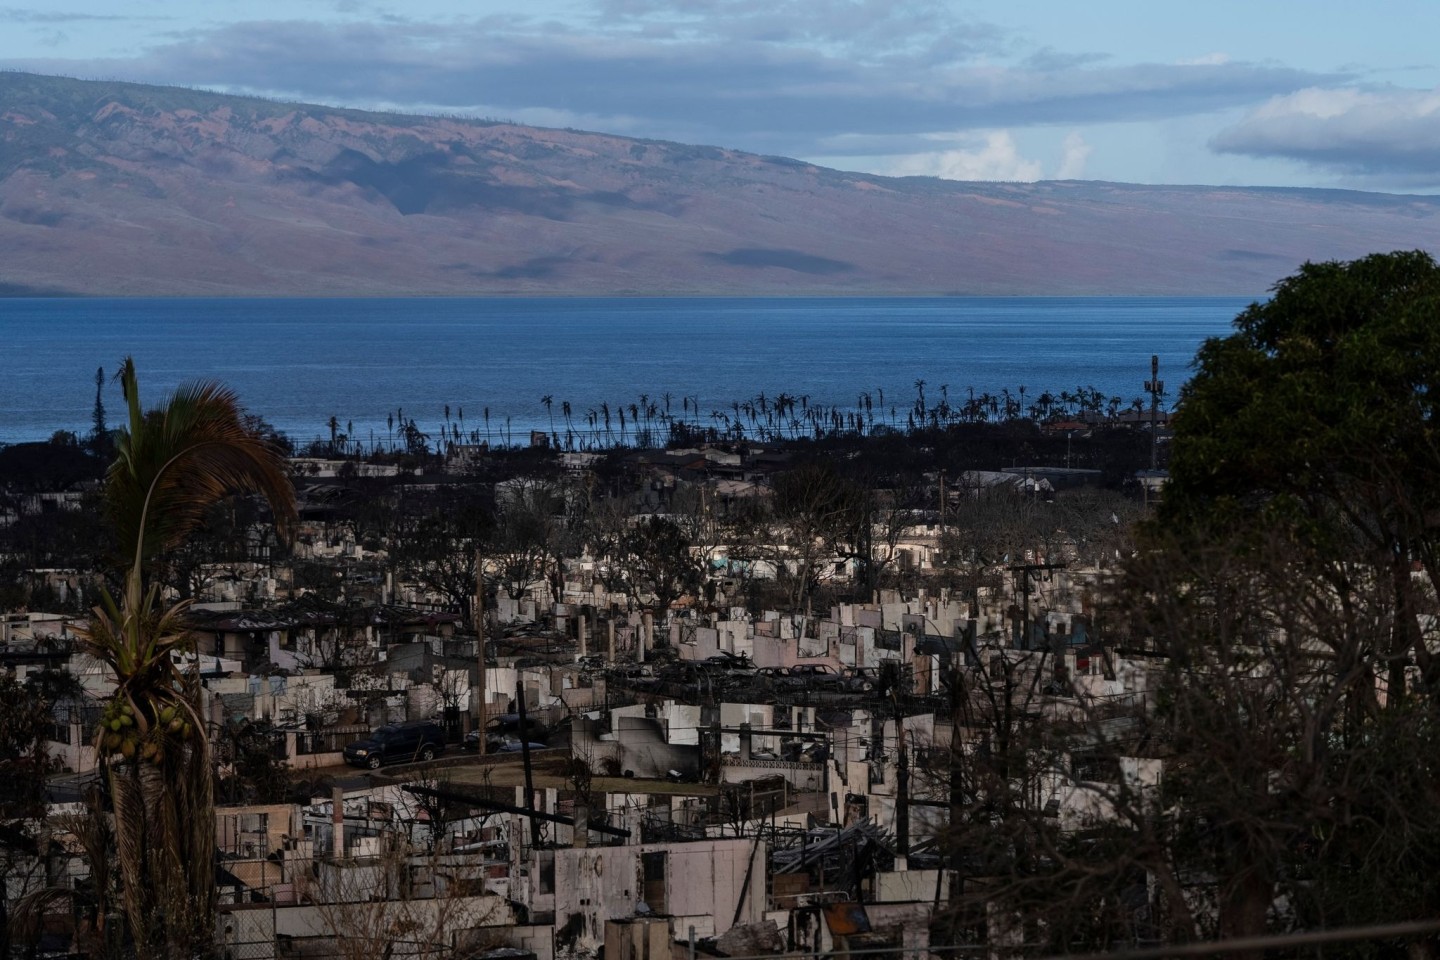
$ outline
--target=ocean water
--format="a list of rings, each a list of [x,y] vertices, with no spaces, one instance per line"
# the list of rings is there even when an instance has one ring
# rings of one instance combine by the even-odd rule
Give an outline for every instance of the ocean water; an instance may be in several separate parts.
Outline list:
[[[688,298],[476,299],[0,299],[0,443],[44,439],[58,429],[89,431],[97,366],[111,375],[126,354],[135,357],[143,399],[152,404],[184,379],[213,378],[232,386],[245,405],[300,442],[328,436],[332,416],[359,441],[388,439],[387,416],[401,412],[433,436],[450,416],[498,443],[508,433],[518,442],[531,428],[564,431],[563,404],[570,403],[572,423],[583,427],[589,411],[637,404],[642,395],[679,417],[693,397],[706,427],[712,411],[731,412],[732,404],[782,393],[852,410],[866,392],[880,420],[895,406],[901,426],[922,379],[931,405],[946,386],[952,407],[963,402],[968,392],[1057,392],[1087,385],[1126,402],[1141,395],[1155,353],[1170,396],[1175,396],[1203,339],[1229,332],[1231,320],[1250,301],[1236,298]],[[104,398],[112,424],[122,416],[118,387],[107,381]]]

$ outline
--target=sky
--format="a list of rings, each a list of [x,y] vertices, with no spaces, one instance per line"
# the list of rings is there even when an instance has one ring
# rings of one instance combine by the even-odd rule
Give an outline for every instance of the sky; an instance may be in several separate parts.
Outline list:
[[[465,115],[733,148],[877,174],[992,180],[1082,179],[1156,183],[1328,187],[1419,193],[1440,193],[1440,0],[1089,0],[461,0],[16,0],[0,9],[0,69],[171,84],[361,108]]]

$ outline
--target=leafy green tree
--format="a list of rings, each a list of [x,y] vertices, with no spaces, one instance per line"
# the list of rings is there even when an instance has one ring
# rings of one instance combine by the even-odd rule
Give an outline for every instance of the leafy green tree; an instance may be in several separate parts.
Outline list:
[[[1407,920],[1433,915],[1438,906],[1426,867],[1440,852],[1434,821],[1440,661],[1432,649],[1440,559],[1440,492],[1431,479],[1440,471],[1440,267],[1424,252],[1395,252],[1344,263],[1308,264],[1276,286],[1272,298],[1242,311],[1230,336],[1206,341],[1182,398],[1164,503],[1131,575],[1148,570],[1130,596],[1143,599],[1144,638],[1169,656],[1156,737],[1167,744],[1166,805],[1174,832],[1165,849],[1179,866],[1216,879],[1220,935],[1263,932],[1288,917],[1294,925],[1329,927]],[[1382,950],[1374,944],[1350,949],[1356,955]]]
[[[105,409],[103,399],[103,391],[105,380],[103,365],[97,368],[95,376],[96,394],[92,414],[92,428],[89,445],[92,452],[101,457],[108,457],[110,452],[109,445],[109,432],[107,427]]]
[[[1227,529],[1287,530],[1297,549],[1330,560],[1331,582],[1342,604],[1364,580],[1377,576],[1389,585],[1393,622],[1387,657],[1389,690],[1397,695],[1405,688],[1407,664],[1419,666],[1419,684],[1431,698],[1440,697],[1440,661],[1423,642],[1421,618],[1423,598],[1411,565],[1423,572],[1433,590],[1440,585],[1440,437],[1440,268],[1426,252],[1375,254],[1352,262],[1309,263],[1276,285],[1270,300],[1252,305],[1236,318],[1234,334],[1206,341],[1197,355],[1196,374],[1183,391],[1161,524],[1206,535]]]

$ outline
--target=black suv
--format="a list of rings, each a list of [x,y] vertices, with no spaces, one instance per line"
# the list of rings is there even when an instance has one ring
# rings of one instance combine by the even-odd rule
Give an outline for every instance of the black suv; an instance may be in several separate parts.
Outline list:
[[[433,759],[444,751],[445,733],[440,725],[428,720],[382,726],[367,738],[356,741],[346,746],[343,752],[346,762],[352,765],[375,769],[388,762],[401,762]]]

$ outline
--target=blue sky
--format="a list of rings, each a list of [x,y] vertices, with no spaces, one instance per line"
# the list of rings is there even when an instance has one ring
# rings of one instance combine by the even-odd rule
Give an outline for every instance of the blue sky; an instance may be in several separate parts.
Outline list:
[[[1336,187],[1440,193],[1440,2],[1295,0],[1134,0],[962,2],[905,0],[382,0],[18,0],[0,8],[0,68],[185,85],[349,106],[463,114],[731,147],[877,173],[1013,180],[1073,178],[1162,183]]]

